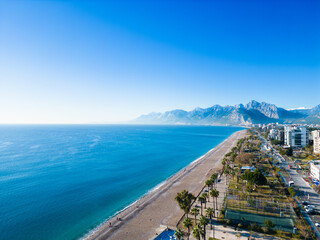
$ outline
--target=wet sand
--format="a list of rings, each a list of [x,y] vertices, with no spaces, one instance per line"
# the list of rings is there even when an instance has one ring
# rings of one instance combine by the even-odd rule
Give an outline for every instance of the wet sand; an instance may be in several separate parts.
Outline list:
[[[183,214],[177,203],[174,199],[177,193],[185,189],[195,195],[197,195],[204,185],[205,180],[211,176],[211,174],[222,168],[221,162],[225,154],[231,150],[236,144],[238,140],[246,135],[246,129],[235,133],[223,142],[211,150],[205,155],[197,161],[192,163],[167,180],[162,186],[145,196],[125,210],[114,217],[101,226],[91,235],[84,239],[89,240],[94,240],[110,239],[114,240],[135,239],[154,239],[161,231],[165,227],[174,228]],[[109,225],[111,222],[111,228]]]

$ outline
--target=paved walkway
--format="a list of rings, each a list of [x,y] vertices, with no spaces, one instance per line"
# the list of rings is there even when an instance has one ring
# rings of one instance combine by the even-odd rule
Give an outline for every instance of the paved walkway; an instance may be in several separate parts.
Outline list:
[[[226,192],[228,185],[226,185],[226,176],[224,175],[222,175],[219,182],[218,181],[214,187],[215,188],[219,191],[219,196],[217,199],[217,204],[218,208],[216,210],[216,199],[214,199],[214,208],[212,199],[213,200],[211,196],[210,197],[209,202],[206,203],[206,208],[210,207],[215,209],[215,215],[216,217],[219,216],[220,212]],[[201,211],[201,203],[198,201],[194,201],[196,202],[192,205],[191,209],[195,207],[199,208],[199,215],[197,216],[197,220],[199,220]],[[205,210],[206,212],[205,206],[203,203],[203,215],[205,215]],[[208,190],[206,187],[203,192],[203,193],[206,192],[209,196]],[[194,219],[194,216],[190,215],[189,218]]]

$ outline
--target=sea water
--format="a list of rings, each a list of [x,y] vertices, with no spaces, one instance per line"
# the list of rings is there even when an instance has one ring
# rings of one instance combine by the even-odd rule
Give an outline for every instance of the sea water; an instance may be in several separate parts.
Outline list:
[[[0,130],[0,240],[7,240],[34,239],[38,240],[67,239],[79,239],[108,218],[132,203],[156,186],[223,141],[233,133],[241,129],[236,127],[182,126],[99,125],[1,125]]]

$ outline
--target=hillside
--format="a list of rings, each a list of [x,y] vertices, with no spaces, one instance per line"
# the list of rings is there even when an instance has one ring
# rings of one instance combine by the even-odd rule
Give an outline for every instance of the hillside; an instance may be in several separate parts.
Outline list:
[[[215,105],[209,108],[197,108],[191,111],[177,110],[168,111],[163,113],[152,113],[145,115],[143,115],[134,120],[135,123],[150,124],[180,124],[203,125],[239,125],[246,126],[251,124],[276,122],[281,123],[316,123],[320,122],[320,105],[317,106],[311,109],[301,111],[297,110],[288,110],[276,106],[276,105],[263,102],[258,102],[253,100],[245,105],[241,104],[233,106],[225,106]]]

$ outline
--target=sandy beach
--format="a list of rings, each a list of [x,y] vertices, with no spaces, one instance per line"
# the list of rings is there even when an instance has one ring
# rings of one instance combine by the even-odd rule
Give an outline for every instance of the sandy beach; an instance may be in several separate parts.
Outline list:
[[[161,231],[161,226],[166,226],[174,228],[183,214],[177,203],[174,199],[177,193],[185,189],[196,195],[202,188],[206,179],[210,177],[212,173],[222,168],[221,162],[224,156],[237,142],[241,138],[245,136],[247,130],[242,130],[233,134],[227,139],[216,147],[211,150],[201,158],[186,167],[170,178],[161,186],[157,189],[143,197],[128,208],[112,218],[95,230],[95,232],[84,239],[89,240],[94,240],[110,239],[114,240],[125,239],[154,239]],[[111,228],[109,225],[111,222]]]

